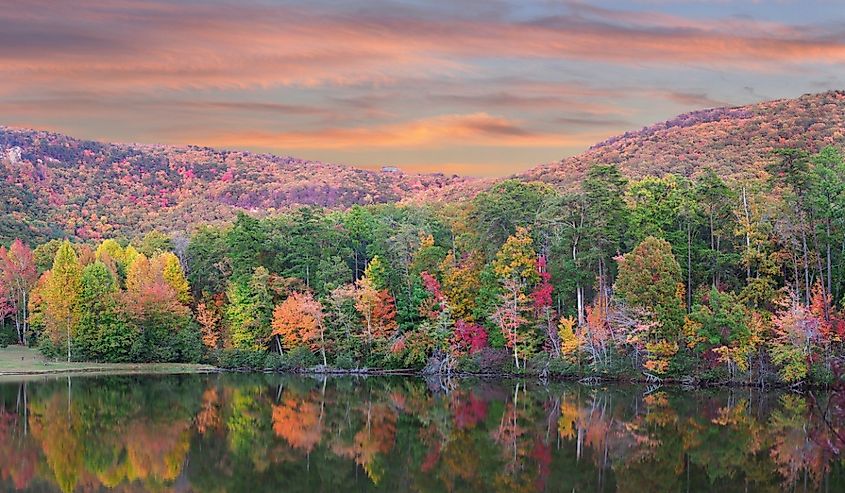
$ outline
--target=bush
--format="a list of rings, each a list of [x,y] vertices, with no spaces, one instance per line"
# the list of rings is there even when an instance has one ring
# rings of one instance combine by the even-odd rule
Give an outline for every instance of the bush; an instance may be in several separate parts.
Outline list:
[[[347,352],[343,352],[336,355],[334,365],[337,369],[350,370],[356,368],[356,364],[353,355]]]
[[[219,367],[226,369],[251,370],[259,370],[263,369],[266,361],[267,355],[266,351],[259,351],[240,349],[225,349],[220,352],[219,359]]]
[[[481,370],[481,365],[474,357],[465,355],[458,358],[456,366],[456,369],[461,372],[472,373],[479,373]]]
[[[514,365],[512,357],[508,350],[504,349],[488,348],[484,348],[472,356],[478,364],[479,372],[484,373],[511,373],[514,369]]]
[[[203,347],[201,340],[200,333],[192,323],[192,325],[181,329],[176,335],[173,342],[174,348],[176,351],[178,361],[186,363],[197,363],[202,359]]]
[[[292,349],[286,355],[287,364],[289,368],[299,370],[309,368],[315,366],[317,363],[317,359],[310,349],[304,346],[300,346]]]
[[[562,358],[552,358],[548,364],[548,374],[559,377],[575,377],[580,376],[580,370],[577,364]]]
[[[818,385],[827,386],[834,382],[834,375],[828,365],[821,363],[813,363],[809,369],[808,380],[812,383]]]
[[[38,350],[48,359],[57,359],[61,354],[65,354],[63,346],[57,344],[48,336],[45,334],[39,338],[37,346]]]
[[[284,355],[275,352],[271,352],[266,355],[263,365],[263,368],[267,370],[279,371],[288,369],[288,362]]]
[[[0,347],[6,348],[9,345],[17,343],[17,335],[15,330],[13,326],[4,324],[0,326]]]

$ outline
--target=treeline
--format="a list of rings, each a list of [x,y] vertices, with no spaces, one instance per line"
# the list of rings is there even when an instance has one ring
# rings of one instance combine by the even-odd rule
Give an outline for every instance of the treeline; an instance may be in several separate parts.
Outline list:
[[[25,289],[5,289],[20,341],[38,341],[51,354],[70,348],[70,358],[105,360],[207,360],[228,366],[264,367],[325,365],[330,367],[552,373],[617,377],[677,378],[755,382],[829,382],[837,378],[845,320],[840,312],[845,276],[845,169],[840,151],[828,147],[813,155],[789,148],[774,153],[764,178],[728,183],[707,168],[691,179],[671,175],[628,182],[613,165],[594,165],[578,191],[562,193],[544,184],[507,180],[467,202],[449,204],[357,206],[343,212],[304,208],[262,220],[241,214],[229,227],[201,227],[184,243],[153,232],[136,244],[108,240],[98,246],[51,242],[35,248],[32,258]],[[16,243],[3,256],[20,257],[26,247]]]

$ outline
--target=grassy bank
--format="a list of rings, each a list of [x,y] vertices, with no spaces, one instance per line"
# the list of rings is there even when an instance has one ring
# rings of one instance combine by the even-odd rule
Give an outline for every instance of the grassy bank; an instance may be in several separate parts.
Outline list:
[[[37,350],[20,346],[11,346],[4,348],[0,348],[0,376],[15,375],[33,375],[63,373],[194,373],[217,371],[215,367],[209,365],[176,363],[106,363],[72,362],[48,360]]]

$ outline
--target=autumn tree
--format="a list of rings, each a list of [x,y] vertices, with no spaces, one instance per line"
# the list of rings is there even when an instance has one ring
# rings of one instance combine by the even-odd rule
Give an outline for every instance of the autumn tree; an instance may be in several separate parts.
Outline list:
[[[33,289],[38,278],[37,271],[32,251],[21,240],[17,239],[12,242],[8,250],[0,246],[0,286],[4,286],[5,289],[0,290],[0,297],[4,294],[9,304],[13,315],[19,343],[24,345],[28,344],[27,332],[28,328],[28,314],[27,310],[29,293]]]
[[[183,304],[188,305],[191,301],[190,287],[180,262],[177,256],[170,252],[164,252],[155,257],[155,262],[160,263],[163,277],[165,281],[174,291],[179,302]]]
[[[540,274],[537,264],[537,256],[528,229],[520,227],[505,242],[497,253],[493,266],[494,271],[502,286],[499,306],[493,317],[505,337],[507,345],[512,349],[516,368],[520,368],[520,346],[525,354],[530,351],[533,342],[531,333],[526,327],[528,321],[525,317],[530,309],[530,289],[540,281]]]
[[[43,295],[45,306],[45,322],[47,331],[54,343],[64,340],[67,348],[67,360],[71,361],[72,339],[75,336],[80,316],[79,300],[81,292],[82,269],[72,245],[66,240],[61,245],[57,251]]]
[[[180,302],[178,293],[165,278],[164,272],[166,261],[160,256],[150,260],[144,254],[139,254],[128,268],[126,283],[126,290],[123,294],[123,310],[140,335],[132,347],[132,359],[139,361],[190,361],[198,359],[201,345],[199,334],[187,306]]]
[[[308,292],[301,293],[297,292],[292,294],[274,309],[272,324],[273,331],[271,335],[275,337],[276,345],[281,354],[283,344],[288,350],[298,347],[319,348],[325,365],[327,363],[325,353],[324,315],[321,304]]]
[[[666,240],[648,237],[629,253],[618,258],[619,270],[615,285],[615,290],[621,298],[634,307],[642,308],[652,313],[659,325],[647,335],[650,353],[672,356],[677,349],[677,342],[684,316],[683,301],[683,287],[680,268],[672,253],[670,244]],[[659,361],[652,360],[662,373],[668,364],[664,358]]]

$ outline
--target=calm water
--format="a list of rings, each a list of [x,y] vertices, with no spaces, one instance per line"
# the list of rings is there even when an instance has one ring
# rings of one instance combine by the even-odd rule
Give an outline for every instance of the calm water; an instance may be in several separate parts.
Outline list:
[[[84,377],[0,383],[0,491],[302,492],[383,491],[397,492],[482,491],[626,491],[630,492],[695,491],[845,491],[840,433],[845,434],[845,398],[838,395],[763,394],[749,391],[691,391],[635,387],[526,384],[522,382],[463,381],[448,393],[421,379],[321,379],[255,375],[186,375]]]

